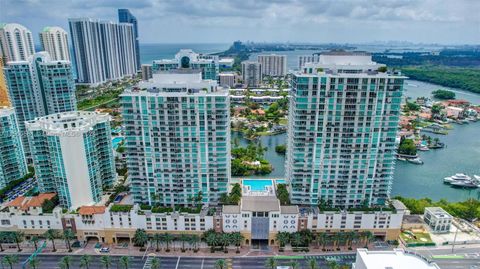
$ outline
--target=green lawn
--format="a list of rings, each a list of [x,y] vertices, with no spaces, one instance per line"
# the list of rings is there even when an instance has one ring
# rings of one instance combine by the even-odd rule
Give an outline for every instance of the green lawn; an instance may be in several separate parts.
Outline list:
[[[432,241],[429,233],[414,233],[407,231],[406,232],[402,232],[400,235],[403,240],[407,243],[431,243],[434,241]]]

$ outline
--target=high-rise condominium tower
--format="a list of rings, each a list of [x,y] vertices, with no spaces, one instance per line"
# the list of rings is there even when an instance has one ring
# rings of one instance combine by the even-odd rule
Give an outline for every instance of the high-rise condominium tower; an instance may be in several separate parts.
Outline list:
[[[200,192],[204,203],[216,204],[222,193],[226,193],[230,175],[230,111],[228,90],[219,87],[215,80],[202,80],[201,70],[190,70],[180,69],[153,74],[152,80],[140,82],[134,89],[124,92],[121,96],[126,142],[127,165],[132,185],[131,189],[135,202],[152,205],[158,203],[168,206],[182,205],[184,206],[193,205]]]
[[[76,208],[80,206],[92,204],[99,201],[104,189],[112,186],[116,178],[114,158],[112,150],[110,119],[110,115],[91,112],[74,111],[70,112],[52,114],[44,117],[40,117],[26,123],[27,131],[40,192],[54,192],[58,193],[61,205],[66,208]]]
[[[215,55],[204,55],[196,53],[190,49],[182,49],[176,54],[174,59],[170,59],[156,60],[153,61],[152,70],[153,73],[171,70],[174,69],[185,69],[198,70],[202,72],[202,79],[211,80],[216,80],[219,69],[219,57]]]
[[[52,61],[47,52],[40,52],[32,56],[29,61],[21,61],[9,62],[9,65],[4,68],[11,102],[16,112],[20,133],[25,134],[25,127],[24,122],[42,116],[49,114],[76,110],[76,106],[75,87],[72,70],[71,63],[67,61]],[[28,143],[26,135],[22,135],[23,143],[28,158],[29,156]]]
[[[136,65],[137,69],[140,69],[141,65],[140,59],[139,42],[138,26],[138,22],[135,16],[132,15],[128,9],[119,9],[118,12],[118,18],[120,23],[131,23],[133,26],[134,33],[135,51]]]
[[[257,60],[261,65],[261,69],[262,75],[267,76],[275,76],[273,77],[285,76],[287,73],[287,56],[285,55],[281,55],[271,54],[269,55],[259,55],[257,56]]]
[[[0,55],[4,60],[5,64],[11,61],[24,61],[29,59],[29,57],[35,53],[35,49],[31,31],[19,24],[13,23],[7,24],[0,24]]]
[[[127,76],[131,76],[135,75],[137,71],[135,42],[133,25],[129,23],[117,23],[106,21],[102,21],[85,18],[69,19],[69,23],[74,54],[73,54],[76,65],[77,77],[78,82],[91,85],[97,85],[112,80],[117,80]]]
[[[53,60],[57,60],[70,61],[70,55],[68,43],[67,38],[68,34],[65,30],[59,27],[45,27],[39,34],[41,43],[43,50],[48,52]]]
[[[289,182],[292,202],[298,204],[316,204],[321,202],[336,207],[354,207],[385,204],[390,195],[395,159],[395,139],[399,119],[404,77],[396,73],[377,72],[384,65],[373,62],[370,55],[362,53],[332,52],[321,55],[318,63],[306,63],[302,72],[294,73],[292,80],[292,96],[290,100],[286,169],[287,178]]]
[[[4,188],[9,183],[14,180],[20,179],[22,177],[27,173],[27,168],[24,151],[22,144],[21,135],[19,131],[15,112],[13,108],[0,107],[0,130],[1,134],[0,139],[0,188]]]
[[[244,61],[240,64],[242,65],[242,73],[243,83],[247,85],[249,87],[255,87],[259,86],[262,82],[262,78],[263,78],[261,69],[262,67],[260,63],[259,62],[251,61]]]

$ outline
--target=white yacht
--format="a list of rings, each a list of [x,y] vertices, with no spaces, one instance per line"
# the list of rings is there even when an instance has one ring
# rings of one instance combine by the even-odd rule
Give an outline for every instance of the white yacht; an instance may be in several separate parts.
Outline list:
[[[449,177],[445,177],[444,179],[444,183],[451,183],[456,181],[460,181],[471,180],[471,179],[472,178],[467,175],[462,173],[458,173],[454,175]]]

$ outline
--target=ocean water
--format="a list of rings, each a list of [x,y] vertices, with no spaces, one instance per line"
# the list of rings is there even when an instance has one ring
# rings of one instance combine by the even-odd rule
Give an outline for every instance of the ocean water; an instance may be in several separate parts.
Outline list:
[[[168,59],[174,58],[175,54],[181,49],[191,49],[197,53],[208,54],[220,52],[227,50],[231,44],[223,43],[207,43],[197,44],[193,43],[189,44],[183,44],[181,43],[175,44],[140,44],[140,59],[142,64],[151,64],[153,60]]]

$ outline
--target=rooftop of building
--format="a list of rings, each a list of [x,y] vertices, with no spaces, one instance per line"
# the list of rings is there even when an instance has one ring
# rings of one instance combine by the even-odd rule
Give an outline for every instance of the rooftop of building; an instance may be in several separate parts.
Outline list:
[[[31,31],[24,26],[20,24],[16,23],[0,23],[0,29],[3,29],[9,31],[13,30],[17,28],[28,31]]]
[[[198,94],[208,94],[222,92],[228,94],[228,90],[218,85],[216,80],[208,80],[202,79],[202,75],[201,70],[189,69],[181,69],[176,69],[162,72],[154,73],[151,79],[139,82],[135,87],[126,90],[125,94],[135,94],[146,95],[159,94],[174,95],[179,93]]]
[[[240,207],[241,211],[260,212],[280,211],[280,205],[279,201],[276,196],[243,196],[240,203]]]
[[[391,251],[370,251],[367,249],[357,249],[357,255],[356,264],[353,268],[383,269],[402,269],[406,268],[425,269],[441,269],[437,264],[433,263],[422,256],[406,251],[402,249],[395,249]],[[362,261],[364,263],[361,265],[360,265]]]
[[[422,217],[419,215],[405,215],[404,214],[402,223],[407,224],[422,224],[424,223]]]
[[[426,207],[425,210],[425,212],[429,212],[437,217],[444,218],[451,218],[452,216],[442,208],[440,207]]]
[[[105,213],[106,210],[106,206],[81,206],[78,211],[79,215],[88,215],[101,214]]]
[[[43,28],[41,32],[41,33],[44,32],[62,31],[66,33],[66,32],[63,28],[56,26],[47,26]]]
[[[26,127],[30,130],[43,130],[48,131],[52,134],[62,134],[67,131],[68,132],[77,131],[81,132],[90,130],[94,125],[101,122],[110,121],[111,117],[107,114],[94,112],[80,111],[72,111],[70,112],[66,112],[47,115],[48,116],[39,117],[31,121],[26,122]]]
[[[6,207],[14,207],[18,208],[22,210],[27,210],[28,208],[35,207],[41,207],[43,203],[47,200],[49,200],[53,199],[56,195],[56,193],[40,193],[39,195],[30,197],[26,196],[19,196],[17,197],[13,200],[5,204]]]
[[[9,116],[14,113],[16,112],[14,111],[13,107],[9,107],[3,106],[1,107],[0,108],[0,117]]]

